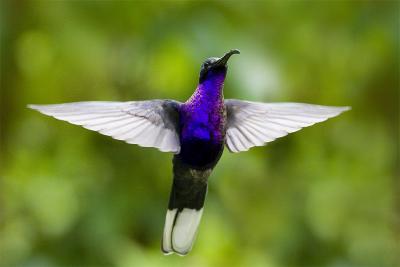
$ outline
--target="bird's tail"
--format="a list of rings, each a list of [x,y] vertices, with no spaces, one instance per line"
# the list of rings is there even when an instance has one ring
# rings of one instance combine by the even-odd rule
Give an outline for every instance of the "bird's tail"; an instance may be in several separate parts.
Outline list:
[[[197,231],[202,215],[204,202],[207,191],[207,179],[211,172],[211,170],[195,170],[178,163],[174,160],[174,177],[164,229],[162,244],[162,251],[166,254],[176,253],[180,255],[186,255],[191,249],[195,239]]]

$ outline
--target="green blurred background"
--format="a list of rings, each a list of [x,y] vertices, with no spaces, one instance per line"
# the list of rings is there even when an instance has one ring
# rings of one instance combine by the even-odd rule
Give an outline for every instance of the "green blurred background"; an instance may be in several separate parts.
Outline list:
[[[399,3],[394,1],[264,2],[196,2],[6,1],[1,2],[1,87],[0,266],[50,267],[55,266],[253,266],[284,267],[288,266],[373,267],[399,266],[400,197],[398,140],[399,104]],[[187,257],[163,256],[159,248],[171,183],[171,155],[127,144],[42,115],[25,107],[29,103],[43,104],[90,100],[124,101],[157,98],[171,98],[184,101],[191,95],[197,83],[200,64],[208,56],[219,56],[231,48],[239,48],[243,54],[232,58],[225,88],[225,97],[274,102],[294,101],[330,105],[350,105],[353,109],[339,117],[306,129],[245,153],[231,154],[226,151],[211,178],[204,215],[193,251]]]

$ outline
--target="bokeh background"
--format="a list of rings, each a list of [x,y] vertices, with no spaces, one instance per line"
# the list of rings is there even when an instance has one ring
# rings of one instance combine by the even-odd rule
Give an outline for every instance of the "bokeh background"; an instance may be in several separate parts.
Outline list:
[[[400,223],[399,140],[399,4],[395,1],[341,1],[203,2],[181,1],[172,2],[34,1],[1,1],[1,81],[0,266],[50,267],[55,266],[256,266],[279,267],[294,266],[365,267],[400,266],[399,257]],[[211,178],[204,215],[193,251],[186,257],[161,255],[160,243],[171,182],[171,155],[127,144],[45,116],[26,108],[27,103],[55,103],[90,100],[124,101],[157,98],[171,98],[184,101],[191,95],[197,83],[200,64],[208,56],[219,56],[231,48],[239,48],[243,54],[232,58],[225,88],[225,97],[274,102],[290,101],[352,106],[352,110],[338,117],[245,153],[231,154],[226,151]]]

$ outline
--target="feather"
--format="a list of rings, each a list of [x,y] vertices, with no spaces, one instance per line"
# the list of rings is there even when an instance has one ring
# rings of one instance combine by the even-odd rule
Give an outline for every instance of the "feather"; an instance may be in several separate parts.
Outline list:
[[[310,126],[316,123],[321,122],[338,115],[343,112],[350,109],[349,107],[336,107],[315,105],[299,103],[261,103],[231,99],[225,101],[227,112],[227,128],[226,145],[231,152],[237,152],[246,151],[251,147],[263,145],[285,135],[299,130],[304,127]]]
[[[164,152],[170,152],[179,153],[180,149],[179,137],[177,132],[178,124],[178,109],[181,103],[171,100],[151,100],[149,101],[111,102],[100,101],[82,102],[48,105],[29,105],[30,108],[37,110],[42,113],[61,120],[67,121],[73,124],[80,125],[87,129],[100,132],[105,135],[112,136],[114,139],[127,141],[125,142],[147,147],[155,147]]]

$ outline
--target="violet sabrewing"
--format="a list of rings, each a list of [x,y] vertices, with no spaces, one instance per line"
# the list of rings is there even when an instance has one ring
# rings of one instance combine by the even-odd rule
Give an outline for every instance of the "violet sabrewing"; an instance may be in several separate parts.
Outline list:
[[[198,86],[192,96],[184,103],[173,100],[153,100],[120,102],[94,101],[47,105],[29,105],[29,107],[47,115],[76,124],[126,142],[146,147],[154,147],[164,152],[173,152],[173,179],[162,241],[162,250],[165,254],[176,253],[184,256],[191,250],[202,215],[204,202],[206,195],[208,178],[221,156],[225,146],[233,153],[245,151],[254,146],[261,146],[278,138],[306,127],[338,115],[350,108],[297,103],[266,103],[232,99],[223,100],[223,88],[228,68],[227,63],[232,54],[239,54],[239,50],[233,49],[220,58],[208,58],[201,66]]]

